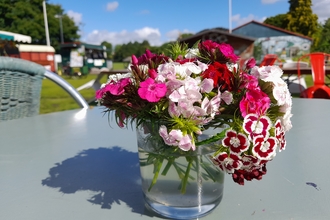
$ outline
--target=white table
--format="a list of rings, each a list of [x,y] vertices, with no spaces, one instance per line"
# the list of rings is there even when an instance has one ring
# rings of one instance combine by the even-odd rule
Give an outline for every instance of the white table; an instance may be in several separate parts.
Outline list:
[[[140,185],[137,149],[134,129],[120,129],[115,125],[109,126],[107,116],[103,116],[100,108],[85,110],[75,110],[49,114],[3,122],[0,123],[0,220],[7,220],[113,220],[158,219],[154,214],[145,210]],[[304,219],[309,220],[330,219],[330,173],[329,169],[330,147],[329,139],[330,133],[330,100],[294,99],[293,122],[294,128],[287,133],[287,149],[277,155],[275,159],[268,164],[268,172],[261,181],[246,182],[244,186],[239,186],[231,180],[231,176],[227,175],[223,200],[215,211],[202,219],[237,220],[246,219],[261,220]]]

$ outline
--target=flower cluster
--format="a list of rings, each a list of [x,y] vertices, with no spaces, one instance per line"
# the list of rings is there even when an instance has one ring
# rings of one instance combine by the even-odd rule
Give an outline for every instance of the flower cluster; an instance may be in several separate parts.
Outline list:
[[[129,121],[136,121],[138,125],[145,121],[160,122],[159,135],[168,147],[177,151],[187,152],[194,151],[202,144],[210,144],[217,145],[217,151],[211,158],[215,165],[233,176],[234,181],[240,184],[244,184],[244,180],[261,179],[266,172],[266,163],[274,158],[277,152],[284,150],[286,145],[285,134],[292,126],[290,122],[292,101],[287,85],[281,78],[282,70],[277,66],[256,67],[254,58],[249,59],[242,67],[237,64],[239,58],[229,44],[221,44],[208,40],[199,43],[196,48],[188,48],[177,44],[173,46],[172,57],[154,54],[148,50],[140,57],[132,56],[132,61],[129,73],[110,76],[108,82],[97,91],[96,97],[100,104],[106,107],[106,111],[114,111],[118,125],[122,127],[126,126]],[[208,139],[201,141],[199,137],[205,129],[220,127],[226,125],[224,131]]]

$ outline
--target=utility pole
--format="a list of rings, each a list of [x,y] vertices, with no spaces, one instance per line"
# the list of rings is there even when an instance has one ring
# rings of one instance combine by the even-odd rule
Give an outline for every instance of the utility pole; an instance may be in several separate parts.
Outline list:
[[[43,1],[43,6],[44,20],[45,26],[46,38],[47,46],[50,46],[49,32],[48,27],[47,13],[46,10],[46,3],[47,2]]]
[[[231,0],[229,0],[229,33],[233,32],[232,31],[232,4]]]

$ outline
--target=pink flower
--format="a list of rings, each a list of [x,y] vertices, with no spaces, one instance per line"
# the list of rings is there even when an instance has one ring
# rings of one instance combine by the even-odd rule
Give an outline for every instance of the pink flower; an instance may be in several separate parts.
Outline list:
[[[132,54],[131,59],[133,65],[138,65],[138,58],[134,55],[133,56]]]
[[[250,142],[249,141],[247,137],[244,134],[240,133],[235,132],[237,131],[231,130],[227,130],[225,138],[222,141],[222,145],[230,148],[231,152],[236,153],[240,153],[247,150],[249,147]]]
[[[255,89],[253,90],[248,90],[245,95],[240,102],[240,110],[243,117],[244,117],[248,114],[253,114],[262,115],[269,109],[271,101],[267,94],[260,90]]]
[[[118,114],[118,126],[122,128],[125,126],[125,119],[127,118],[124,112],[122,111],[121,110]]]
[[[103,88],[102,88],[96,91],[95,99],[96,98],[97,99],[101,99],[103,96],[105,92]]]
[[[218,46],[218,47],[220,51],[221,51],[224,56],[232,62],[236,62],[239,58],[240,57],[236,55],[232,46],[228,44],[224,43],[223,43]]]
[[[247,60],[246,64],[246,68],[249,69],[253,68],[256,64],[256,60],[253,58],[251,58]]]
[[[243,72],[241,75],[242,80],[242,84],[241,86],[242,88],[246,88],[252,90],[256,90],[254,89],[260,90],[260,88],[258,86],[258,79],[254,76]]]
[[[181,130],[174,129],[172,130],[168,133],[166,126],[162,125],[159,130],[159,134],[167,145],[174,146],[178,146],[181,150],[185,151],[189,151],[190,149],[195,150],[196,148],[193,141],[192,142],[192,137],[189,135],[188,134],[184,135]]]
[[[148,69],[148,73],[151,78],[154,79],[156,78],[158,74],[156,70],[154,69]]]
[[[109,92],[113,95],[120,95],[124,93],[124,88],[131,83],[130,78],[123,78],[116,82],[115,82],[108,84],[103,88],[104,92]]]
[[[165,84],[163,83],[156,83],[154,79],[150,78],[148,78],[148,79],[140,83],[140,88],[138,89],[138,93],[141,98],[146,100],[150,102],[158,102],[161,98],[165,96],[166,94],[167,89]]]
[[[163,139],[165,143],[166,144],[172,146],[176,146],[178,144],[178,140],[181,140],[183,136],[182,131],[180,130],[176,130],[174,129],[169,133],[168,134],[167,127],[163,125],[159,127],[159,134]]]

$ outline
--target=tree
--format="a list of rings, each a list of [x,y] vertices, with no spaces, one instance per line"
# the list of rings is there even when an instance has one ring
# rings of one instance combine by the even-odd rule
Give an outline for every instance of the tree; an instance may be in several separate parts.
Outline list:
[[[112,44],[106,41],[104,41],[100,44],[106,47],[107,49],[107,57],[108,59],[112,59]]]
[[[21,34],[31,36],[32,40],[32,44],[47,44],[44,21],[43,4],[43,0],[2,0],[0,4],[0,29],[7,31]],[[79,28],[69,16],[63,13],[65,12],[60,5],[55,5],[46,3],[49,34],[50,39],[50,43],[57,51],[59,48],[59,43],[61,38],[60,33],[60,26],[58,18],[54,18],[56,14],[62,15],[63,32],[64,42],[71,42],[80,38],[79,33],[78,35]]]
[[[158,54],[163,54],[167,56],[170,56],[171,54],[169,52],[172,47],[172,46],[174,42],[167,42],[158,47],[152,47],[151,50],[153,53]]]
[[[278,15],[271,17],[267,18],[264,22],[266,24],[267,24],[278,27],[284,29],[286,29],[288,24],[288,15],[286,14],[278,14]]]
[[[325,22],[320,32],[318,42],[317,44],[313,44],[312,51],[316,51],[321,52],[330,53],[330,18],[328,18]]]
[[[148,41],[144,40],[142,43],[134,42],[135,43],[130,42],[126,44],[120,45],[116,45],[113,60],[116,62],[122,62],[125,58],[129,57],[133,54],[138,57],[145,53],[146,49],[150,49],[151,47]]]
[[[313,14],[311,6],[312,6],[312,1],[310,0],[289,0],[290,6],[289,11],[287,14],[288,22],[287,26],[287,30],[302,34],[302,35],[310,37],[314,37],[314,33],[317,33],[318,29],[318,16],[315,14]]]
[[[178,38],[177,39],[177,40],[181,40],[182,39],[187,38],[194,35],[195,34],[189,33],[183,33],[181,34],[180,34]]]

